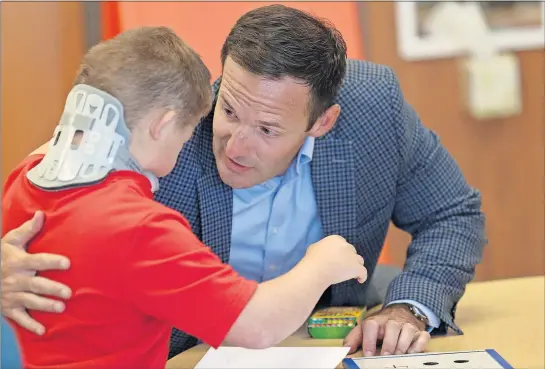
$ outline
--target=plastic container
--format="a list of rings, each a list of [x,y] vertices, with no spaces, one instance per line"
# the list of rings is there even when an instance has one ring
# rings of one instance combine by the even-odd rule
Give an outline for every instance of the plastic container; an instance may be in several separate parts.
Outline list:
[[[313,338],[318,339],[344,339],[348,334],[357,324],[360,318],[366,309],[363,307],[330,307],[316,311],[310,316],[307,322],[307,327],[309,335]]]

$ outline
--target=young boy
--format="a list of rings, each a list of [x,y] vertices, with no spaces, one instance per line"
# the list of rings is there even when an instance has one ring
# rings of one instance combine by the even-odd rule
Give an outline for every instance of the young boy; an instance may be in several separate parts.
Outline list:
[[[70,286],[73,293],[62,315],[33,311],[31,315],[48,329],[42,337],[17,327],[25,368],[165,368],[171,329],[173,325],[215,347],[225,342],[251,348],[267,347],[281,341],[303,324],[323,292],[329,285],[353,278],[367,279],[363,260],[343,238],[332,236],[310,246],[304,259],[287,274],[259,285],[236,274],[192,234],[189,224],[181,214],[152,200],[158,177],[165,176],[173,169],[183,145],[190,137],[198,120],[210,110],[212,102],[209,73],[199,57],[172,32],[164,27],[149,27],[128,31],[91,49],[85,57],[46,155],[35,153],[17,167],[6,182],[3,200],[3,233],[7,232],[31,217],[35,211],[43,210],[46,218],[42,231],[29,246],[30,253],[47,252],[66,256],[72,261],[69,271],[44,271],[42,276]]]

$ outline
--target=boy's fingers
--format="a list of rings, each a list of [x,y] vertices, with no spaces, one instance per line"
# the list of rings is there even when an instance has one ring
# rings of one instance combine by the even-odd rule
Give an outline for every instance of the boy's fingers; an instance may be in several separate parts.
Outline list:
[[[363,266],[360,267],[360,272],[357,279],[359,283],[364,283],[367,279],[367,269]]]

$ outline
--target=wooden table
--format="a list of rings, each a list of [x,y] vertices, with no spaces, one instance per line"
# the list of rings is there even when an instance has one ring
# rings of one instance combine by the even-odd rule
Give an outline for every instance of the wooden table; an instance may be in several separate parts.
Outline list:
[[[497,350],[514,368],[545,368],[544,305],[545,277],[534,277],[470,283],[458,307],[456,321],[463,331],[464,335],[450,334],[446,336],[432,338],[427,348],[427,352],[440,352],[491,348]],[[167,361],[167,368],[193,368],[210,347],[206,345],[199,345]],[[316,340],[309,337],[305,330],[301,329],[278,346],[340,346],[343,340]],[[360,351],[352,356],[361,356]]]

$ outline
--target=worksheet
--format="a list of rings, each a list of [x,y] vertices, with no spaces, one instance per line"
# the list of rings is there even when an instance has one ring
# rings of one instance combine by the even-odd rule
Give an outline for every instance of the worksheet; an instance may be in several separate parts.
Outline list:
[[[265,349],[248,349],[236,347],[220,347],[217,349],[210,348],[194,369],[300,369],[335,369],[347,355],[349,348],[343,347],[273,347]]]
[[[363,358],[343,359],[343,368],[350,369],[417,369],[415,368],[423,369],[427,368],[432,369],[513,369],[495,350],[478,350],[476,351],[448,352],[442,353],[428,353],[408,355],[380,356]]]

